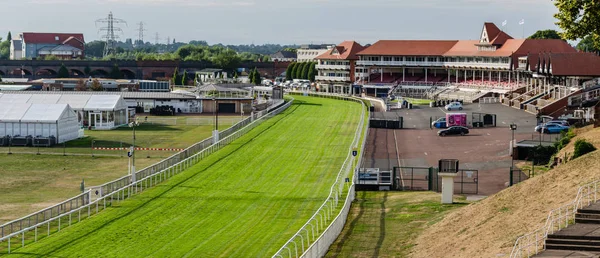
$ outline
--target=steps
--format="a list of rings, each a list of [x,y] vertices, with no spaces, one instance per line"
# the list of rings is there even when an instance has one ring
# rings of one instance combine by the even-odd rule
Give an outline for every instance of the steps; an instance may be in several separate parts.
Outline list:
[[[546,250],[558,250],[567,251],[588,252],[596,254],[600,253],[600,208],[599,210],[596,204],[591,207],[577,210],[575,217],[576,224],[568,227],[547,237],[545,244]]]

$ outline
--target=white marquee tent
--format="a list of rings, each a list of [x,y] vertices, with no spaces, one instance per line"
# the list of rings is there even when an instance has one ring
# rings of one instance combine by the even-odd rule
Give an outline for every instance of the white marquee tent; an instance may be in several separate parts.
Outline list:
[[[127,105],[121,95],[101,95],[83,94],[79,95],[69,94],[45,93],[35,94],[20,93],[18,94],[0,94],[0,106],[17,103],[42,104],[68,104],[75,114],[80,126],[89,126],[95,129],[113,129],[122,125],[126,125],[129,121],[129,114]]]
[[[54,136],[59,144],[68,141],[78,138],[80,127],[75,114],[68,104],[45,104],[15,103],[10,105],[0,104],[0,136],[21,136],[44,137]]]

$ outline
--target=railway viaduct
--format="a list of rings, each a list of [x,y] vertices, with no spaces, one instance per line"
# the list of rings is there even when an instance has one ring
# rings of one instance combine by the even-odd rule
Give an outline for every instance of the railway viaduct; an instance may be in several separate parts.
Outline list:
[[[86,67],[90,67],[91,73],[94,77],[103,77],[107,76],[116,64],[122,73],[125,79],[152,79],[168,77],[169,78],[173,76],[175,68],[179,68],[180,73],[185,70],[192,71],[197,71],[206,68],[214,68],[210,62],[191,61],[123,61],[119,60],[105,61],[79,60],[0,60],[0,77],[9,78],[20,78],[22,77],[31,79],[48,78],[52,78],[56,76],[61,65],[64,64],[69,71],[72,77],[80,77],[82,78],[90,76],[84,73]],[[239,65],[239,68],[258,69],[263,77],[275,77],[285,70],[290,62],[244,62]]]

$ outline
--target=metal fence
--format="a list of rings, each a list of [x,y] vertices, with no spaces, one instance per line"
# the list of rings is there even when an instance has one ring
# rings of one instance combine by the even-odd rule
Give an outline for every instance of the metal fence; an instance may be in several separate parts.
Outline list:
[[[434,169],[431,167],[394,167],[394,172],[395,180],[394,184],[396,189],[400,190],[411,191],[427,191],[431,189],[431,182],[432,174]]]
[[[454,179],[454,194],[478,194],[478,170],[459,170],[456,177]],[[431,190],[439,192],[443,191],[442,190],[442,177],[438,175],[437,170],[432,174],[432,186]]]
[[[348,155],[337,175],[336,179],[331,187],[329,195],[327,199],[302,228],[285,243],[272,257],[321,257],[325,254],[332,243],[336,240],[344,226],[352,203],[355,197],[354,190],[356,177],[351,181],[346,179],[354,170],[356,161],[360,163],[362,159],[352,155],[352,150],[360,146],[360,156],[364,155],[364,149],[368,130],[365,129],[365,122],[369,120],[367,109],[367,105],[363,100],[343,95],[316,93],[298,93],[292,92],[289,94],[299,94],[327,98],[331,98],[358,102],[362,104],[361,118],[356,130],[354,139],[348,151]],[[335,213],[339,208],[339,202],[346,193],[346,198],[340,210],[336,217]],[[358,145],[362,139],[362,145]]]
[[[268,114],[266,110],[255,115],[258,118],[250,117],[252,122],[243,121],[239,123],[248,123],[247,125],[225,137],[221,137],[219,142],[212,144],[212,138],[199,142],[176,154],[164,160],[135,173],[135,183],[130,175],[93,188],[77,196],[62,203],[5,224],[0,227],[0,244],[6,241],[9,253],[15,244],[23,246],[27,243],[35,242],[42,236],[38,234],[41,229],[46,236],[59,231],[63,228],[72,224],[76,215],[77,222],[99,212],[114,203],[127,198],[159,183],[177,174],[194,165],[209,155],[217,151],[245,134],[266,120],[286,110],[293,103],[293,99]],[[0,245],[0,252],[4,245]]]
[[[532,171],[528,169],[529,170],[515,169],[510,169],[510,186],[512,186],[519,183],[524,181],[532,177]]]
[[[548,236],[549,235],[554,233],[575,223],[575,216],[578,210],[586,207],[599,200],[600,181],[594,181],[580,187],[576,196],[573,201],[553,210],[551,210],[547,217],[546,223],[540,228],[522,236],[517,239],[510,255],[511,258],[530,257],[535,255],[544,250],[545,250],[545,242]]]

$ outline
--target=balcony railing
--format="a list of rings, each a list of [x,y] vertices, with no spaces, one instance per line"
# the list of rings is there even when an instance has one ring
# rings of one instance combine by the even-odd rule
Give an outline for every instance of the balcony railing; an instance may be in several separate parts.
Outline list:
[[[317,76],[314,78],[318,81],[325,81],[342,82],[350,82],[350,77],[343,77],[325,76]]]
[[[316,69],[321,70],[350,70],[350,65],[330,65],[318,64],[317,66],[316,64]]]
[[[434,67],[481,67],[488,68],[509,69],[510,65],[507,63],[490,63],[468,62],[438,62],[440,61],[433,62],[425,61],[421,62],[413,61],[372,61],[360,60],[362,61],[357,61],[357,65],[378,66],[411,66]]]

